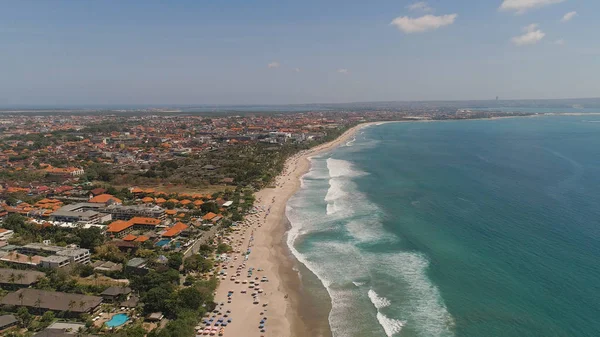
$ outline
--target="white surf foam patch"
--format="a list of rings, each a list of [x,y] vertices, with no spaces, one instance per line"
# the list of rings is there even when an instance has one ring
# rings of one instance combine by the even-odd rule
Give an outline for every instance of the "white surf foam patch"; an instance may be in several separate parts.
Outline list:
[[[427,275],[428,261],[422,254],[408,252],[388,254],[372,254],[370,259],[379,263],[378,272],[388,274],[398,280],[399,286],[406,290],[403,303],[395,303],[395,307],[400,306],[403,313],[402,319],[406,325],[415,326],[414,330],[419,331],[421,336],[438,336],[442,337],[453,336],[452,329],[454,322],[446,307],[438,289],[429,279]]]
[[[374,306],[377,310],[377,320],[384,330],[387,336],[390,337],[400,332],[405,323],[401,320],[390,318],[381,312],[380,309],[388,307],[392,304],[390,300],[384,297],[377,294],[374,290],[370,289],[368,292],[368,296]]]
[[[360,336],[366,329],[370,331],[384,330],[386,335],[397,337],[403,327],[411,326],[411,331],[416,331],[418,336],[428,336],[444,337],[451,336],[452,320],[444,305],[439,292],[425,274],[429,263],[424,256],[412,253],[367,253],[356,244],[395,236],[384,229],[377,213],[378,209],[359,193],[350,178],[360,173],[347,162],[318,158],[310,170],[318,170],[313,181],[289,200],[286,214],[291,224],[286,243],[294,256],[316,276],[327,290],[332,302],[332,309],[329,315],[329,323],[334,337]],[[381,301],[376,313],[368,313],[358,308],[367,308],[373,300],[361,287],[372,282],[380,277],[394,281],[391,292],[378,297]],[[347,183],[340,185],[341,191],[340,197],[334,199],[343,209],[331,215],[326,215],[324,198],[331,188],[331,178]],[[302,241],[302,254],[295,245],[298,239],[315,232],[327,232],[331,230],[349,234],[354,240],[331,238],[331,234],[327,234],[328,239]],[[333,190],[330,197],[340,192]],[[393,290],[398,279],[398,290]],[[321,173],[328,172],[326,179]],[[391,303],[384,307],[385,300]]]
[[[377,319],[379,323],[383,328],[385,332],[388,337],[391,337],[396,334],[400,333],[405,323],[399,320],[390,318],[386,316],[380,312],[378,312],[377,315]]]
[[[384,297],[378,295],[374,290],[370,289],[368,292],[368,296],[371,301],[377,310],[378,309],[379,309],[387,307],[391,305],[391,301]]]
[[[356,141],[356,135],[354,138],[347,142],[346,143],[345,145],[348,147],[349,147],[353,146]]]
[[[326,162],[329,173],[329,188],[324,200],[327,202],[327,215],[331,215],[343,210],[350,211],[353,209],[349,207],[344,207],[337,201],[347,198],[352,197],[348,190],[354,187],[352,180],[352,178],[366,174],[356,169],[355,169],[350,162],[343,160],[328,158]],[[354,199],[354,203],[358,200]]]

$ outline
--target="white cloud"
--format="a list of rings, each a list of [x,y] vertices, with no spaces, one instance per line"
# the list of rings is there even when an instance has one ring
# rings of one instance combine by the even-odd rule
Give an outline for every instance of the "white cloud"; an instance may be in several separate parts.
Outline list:
[[[298,73],[302,71],[301,70],[300,68],[295,68],[294,71]]]
[[[425,15],[421,17],[415,18],[405,16],[396,18],[390,23],[395,26],[400,30],[406,33],[416,33],[428,31],[433,30],[449,25],[453,24],[458,14],[449,14],[447,15],[436,16],[432,15]]]
[[[266,66],[271,69],[278,68],[280,67],[280,63],[276,61],[274,61],[270,63]]]
[[[426,2],[422,1],[420,1],[407,6],[406,8],[412,11],[419,11],[428,12],[433,11],[433,8],[429,6]]]
[[[567,13],[566,13],[561,20],[561,22],[567,22],[574,18],[577,14],[577,12],[576,11],[572,11]]]
[[[565,44],[565,40],[563,39],[558,39],[554,41],[553,44],[558,45],[563,45]]]
[[[523,28],[524,34],[519,36],[514,37],[510,40],[516,45],[519,46],[536,44],[537,43],[544,38],[545,34],[538,26],[537,24],[531,24]]]
[[[514,11],[518,14],[522,14],[531,9],[543,7],[549,5],[563,2],[564,0],[504,0],[501,5],[499,9],[506,11]]]
[[[348,74],[349,72],[349,70],[344,68],[341,68],[337,70],[338,73],[343,74]]]

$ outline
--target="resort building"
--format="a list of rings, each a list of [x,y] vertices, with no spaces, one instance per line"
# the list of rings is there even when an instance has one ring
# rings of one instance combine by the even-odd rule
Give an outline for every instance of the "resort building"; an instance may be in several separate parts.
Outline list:
[[[90,262],[90,253],[89,249],[79,248],[69,248],[58,252],[56,255],[66,257],[72,262],[70,263],[87,264]]]
[[[42,272],[26,270],[22,270],[5,268],[0,268],[0,285],[4,288],[13,288],[28,287],[33,285],[37,283],[40,279],[46,275]]]
[[[69,258],[65,256],[52,255],[47,257],[42,257],[41,262],[41,266],[45,268],[50,268],[55,269],[62,268],[67,266],[72,262]]]
[[[64,312],[68,315],[92,314],[98,309],[102,301],[102,297],[41,290],[26,288],[8,294],[0,300],[0,305],[5,306],[24,306],[32,310],[38,311],[44,311],[51,310],[57,312]]]
[[[100,212],[104,206],[97,203],[78,203],[76,204],[67,205],[60,208],[49,216],[51,221],[72,223],[87,224],[100,224],[112,220],[112,215]]]
[[[161,220],[164,220],[166,217],[164,208],[158,206],[144,205],[123,206],[117,205],[109,205],[102,211],[112,215],[112,219],[117,220],[129,220],[135,217],[140,217],[153,218]]]

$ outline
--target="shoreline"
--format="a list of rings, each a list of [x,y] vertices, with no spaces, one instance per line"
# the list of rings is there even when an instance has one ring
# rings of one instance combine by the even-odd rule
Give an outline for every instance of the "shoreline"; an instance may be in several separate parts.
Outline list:
[[[255,207],[259,207],[259,212],[243,222],[240,235],[235,234],[225,237],[242,252],[247,248],[252,250],[244,267],[263,270],[251,276],[267,277],[269,282],[264,284],[264,293],[260,294],[260,305],[254,304],[252,299],[248,294],[252,292],[246,285],[236,284],[227,277],[219,284],[214,302],[221,303],[228,301],[228,292],[233,291],[232,302],[225,305],[222,309],[231,309],[231,316],[236,318],[225,330],[224,337],[243,335],[253,337],[271,336],[284,337],[307,336],[332,337],[329,322],[329,313],[331,309],[331,299],[323,286],[323,295],[328,297],[328,308],[318,308],[324,312],[317,312],[310,295],[304,293],[302,278],[308,277],[313,282],[323,283],[294,254],[288,243],[288,235],[291,225],[286,215],[287,202],[301,187],[301,179],[311,168],[310,158],[336,148],[351,139],[359,130],[372,125],[381,125],[391,123],[407,123],[461,121],[463,120],[404,120],[400,121],[384,121],[366,122],[353,126],[335,139],[331,141],[297,153],[285,162],[283,171],[275,179],[275,187],[266,187],[255,193],[256,198]],[[466,120],[494,120],[521,117],[538,117],[542,115],[512,116]],[[264,333],[257,329],[258,323],[263,317],[267,317]],[[229,268],[237,266],[245,255],[241,254],[242,259],[233,261]],[[269,307],[261,307],[262,302],[267,302]],[[242,290],[246,290],[247,294],[238,295]],[[246,276],[242,275],[237,279],[244,280]],[[244,297],[241,301],[237,300],[240,296]]]
[[[285,213],[288,200],[300,189],[302,176],[310,170],[310,157],[335,148],[353,137],[357,131],[371,125],[389,122],[366,122],[354,126],[332,141],[298,153],[288,159],[281,174],[275,179],[275,187],[264,188],[255,194],[258,213],[248,216],[235,233],[224,235],[224,241],[229,243],[240,252],[231,254],[233,260],[223,263],[222,271],[231,273],[223,277],[216,291],[215,302],[222,303],[221,311],[230,310],[233,320],[225,329],[224,336],[275,336],[279,337],[292,336],[306,336],[311,329],[305,320],[312,320],[301,314],[302,304],[306,299],[302,295],[302,285],[299,270],[302,266],[287,245],[287,235],[290,225]],[[269,281],[259,283],[262,293],[258,295],[259,301],[257,305],[249,294],[254,291],[239,280],[246,280],[246,273],[248,268],[255,268],[251,277],[266,277]],[[313,336],[331,337],[327,315],[319,325],[320,332]],[[263,333],[258,328],[258,323],[266,317]],[[245,262],[243,252],[247,249],[251,251]],[[233,292],[230,304],[228,293]],[[235,284],[235,279],[241,282]],[[236,273],[233,268],[238,268]]]

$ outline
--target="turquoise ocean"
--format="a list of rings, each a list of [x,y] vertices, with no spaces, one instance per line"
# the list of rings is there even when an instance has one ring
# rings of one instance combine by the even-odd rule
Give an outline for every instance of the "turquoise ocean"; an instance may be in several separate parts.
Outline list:
[[[331,151],[312,158],[312,169],[302,178],[302,187],[288,202],[287,215],[291,225],[287,242],[296,257],[319,279],[329,295],[332,307],[328,321],[335,337],[407,336],[507,337],[514,336],[600,336],[600,116],[591,115],[416,123],[393,123],[369,126],[359,131],[354,139]]]

